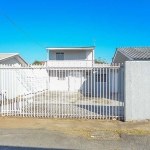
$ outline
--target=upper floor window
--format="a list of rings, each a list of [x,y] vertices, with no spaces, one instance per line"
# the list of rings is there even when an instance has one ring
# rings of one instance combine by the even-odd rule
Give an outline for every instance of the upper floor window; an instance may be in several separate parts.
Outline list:
[[[64,53],[56,53],[56,60],[64,60]]]

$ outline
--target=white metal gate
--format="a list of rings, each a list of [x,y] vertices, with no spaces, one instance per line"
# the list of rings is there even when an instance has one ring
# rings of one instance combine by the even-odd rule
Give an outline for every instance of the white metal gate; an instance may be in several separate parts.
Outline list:
[[[51,118],[55,117],[62,118],[77,118],[100,119],[114,119],[124,120],[124,107],[123,84],[122,69],[118,64],[117,66],[111,65],[99,65],[95,67],[91,67],[67,68],[69,67],[61,68],[52,68],[40,66],[24,67],[14,67],[3,65],[0,68],[0,109],[1,115],[10,116],[38,117],[46,117]],[[72,86],[71,91],[70,86]]]

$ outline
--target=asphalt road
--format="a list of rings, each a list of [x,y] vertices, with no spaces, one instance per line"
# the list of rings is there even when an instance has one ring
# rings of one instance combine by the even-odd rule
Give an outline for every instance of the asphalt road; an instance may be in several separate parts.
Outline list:
[[[120,139],[107,139],[109,140],[95,139],[87,138],[87,137],[76,134],[62,133],[64,132],[56,131],[52,131],[44,129],[0,129],[0,149],[9,150],[38,150],[48,150],[46,149],[53,150],[79,150],[77,149],[84,150],[150,150],[150,135],[128,135],[124,134],[124,133],[120,135]]]
[[[43,118],[16,117],[0,117],[0,149],[8,150],[12,149],[14,150],[18,149],[23,150],[32,150],[37,149],[42,150],[40,149],[46,150],[48,149],[61,150],[104,150],[150,150],[150,120],[129,122],[123,122],[115,120],[110,120],[105,121],[94,119],[63,119],[55,118],[51,119]]]

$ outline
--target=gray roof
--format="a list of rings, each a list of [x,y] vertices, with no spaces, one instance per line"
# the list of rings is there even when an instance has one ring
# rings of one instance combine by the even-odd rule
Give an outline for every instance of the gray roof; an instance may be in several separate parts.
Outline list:
[[[0,62],[2,62],[10,58],[16,57],[18,61],[21,61],[22,63],[27,64],[27,62],[17,53],[0,53]]]
[[[117,48],[117,51],[119,51],[124,54],[130,58],[132,58],[134,60],[150,60],[150,47],[129,47],[125,48]]]
[[[18,53],[0,53],[0,60],[6,59],[12,57],[16,55],[18,55]]]

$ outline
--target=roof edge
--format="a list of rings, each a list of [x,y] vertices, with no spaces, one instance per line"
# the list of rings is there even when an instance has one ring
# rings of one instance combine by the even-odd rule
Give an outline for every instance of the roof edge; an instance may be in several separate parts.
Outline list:
[[[7,54],[11,55],[13,56],[9,56],[5,58],[0,59],[0,61],[3,61],[4,60],[15,56],[19,54],[17,53],[0,53],[4,55]]]
[[[17,53],[0,53],[3,54],[12,54],[12,56],[9,56],[5,58],[0,59],[0,63],[2,61],[8,60],[6,59],[13,58],[15,56],[20,55]]]
[[[88,46],[84,47],[46,47],[46,50],[55,50],[68,49],[66,50],[72,49],[76,50],[81,49],[94,49],[96,47],[94,46]]]
[[[14,54],[11,56],[7,57],[3,59],[0,59],[0,62],[2,62],[10,58],[12,58],[16,56],[18,56],[25,64],[29,64],[18,54],[20,53],[2,53],[5,54]]]
[[[120,48],[116,48],[116,49],[113,59],[112,57],[112,62],[114,62],[116,56],[118,51],[129,59],[131,60],[135,60],[133,58],[129,56],[125,53],[120,50],[118,49]]]
[[[150,46],[132,46],[134,47],[130,46],[124,47],[126,46],[122,47],[118,47],[115,49],[124,48],[150,48]]]
[[[120,48],[115,49],[118,51],[128,58],[128,59],[133,60],[134,60],[134,59],[122,51],[118,49]]]
[[[15,56],[21,57],[19,58],[27,65],[29,64],[18,54],[18,55]]]

